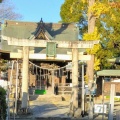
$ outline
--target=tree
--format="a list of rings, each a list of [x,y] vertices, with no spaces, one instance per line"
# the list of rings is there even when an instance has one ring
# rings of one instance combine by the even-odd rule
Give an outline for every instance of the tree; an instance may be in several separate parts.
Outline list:
[[[82,1],[78,0],[66,0],[64,4],[62,5],[60,14],[63,21],[64,22],[76,22],[78,19],[78,23],[82,17],[83,16],[88,23],[88,29],[84,30],[83,37],[82,35],[83,40],[100,40],[100,44],[94,46],[93,49],[87,49],[87,53],[90,54],[95,55],[95,60],[94,69],[97,70],[105,68],[110,68],[112,67],[107,61],[108,58],[120,56],[120,34],[119,36],[120,31],[119,26],[120,28],[120,24],[118,20],[120,19],[120,0],[115,0],[115,2],[110,2],[107,0],[80,0]],[[88,62],[88,67],[89,71],[88,78],[89,80],[93,80],[93,67],[89,64],[91,64],[91,61]],[[73,13],[80,14],[76,16],[73,15],[72,17],[71,12]],[[69,4],[68,8],[64,8],[67,7],[68,2]],[[92,120],[92,115],[91,118]]]
[[[84,32],[82,38],[84,40],[100,40],[100,44],[97,45],[92,49],[86,51],[90,54],[95,54],[95,60],[97,61],[97,65],[95,62],[95,66],[94,69],[97,70],[103,69],[106,68],[108,69],[112,67],[113,66],[109,63],[107,61],[108,58],[120,56],[120,51],[119,53],[120,46],[120,42],[119,28],[120,24],[118,20],[120,19],[120,14],[119,16],[120,8],[120,0],[115,0],[115,2],[110,2],[107,0],[95,0],[97,1],[91,0],[88,1],[94,1],[94,4],[90,7],[86,7],[88,6],[88,4],[87,0],[80,0],[82,1],[76,0],[65,0],[65,3],[61,6],[61,10],[60,14],[63,21],[63,22],[67,22],[68,19],[70,20],[68,22],[72,22],[81,21],[81,19],[83,16],[84,20],[83,18],[82,20],[86,22],[86,21],[89,22],[88,29],[86,29],[83,31],[81,32]],[[92,13],[92,19],[94,16],[95,22],[90,26],[95,26],[95,29],[91,27],[89,27],[90,24],[89,19],[87,15],[89,15],[89,13]],[[74,16],[73,12],[74,13],[77,13],[79,17]],[[90,33],[90,29],[94,30]],[[71,19],[67,17],[70,15]],[[81,6],[82,7],[75,7],[77,6]],[[66,4],[70,3],[69,4],[69,5]],[[64,8],[67,7],[69,8]],[[65,19],[63,18],[66,17]],[[71,8],[70,6],[71,4]],[[71,14],[71,10],[72,12]],[[99,60],[99,64],[98,62]],[[78,4],[79,2],[79,5]],[[71,9],[72,7],[72,10]],[[72,19],[73,18],[75,19]]]
[[[3,1],[0,5],[0,22],[2,22],[6,19],[13,20],[20,19],[23,17],[21,15],[15,12],[15,8],[13,4],[8,0],[3,0]]]
[[[86,13],[87,15],[87,1],[83,0],[80,1],[78,0],[75,1],[71,0],[72,3],[70,4],[69,2],[71,1],[67,0],[64,2],[66,3],[62,5],[61,10],[61,16],[64,22],[65,20],[65,23],[67,19],[68,22],[75,22],[77,21],[75,20],[80,21],[81,18],[86,18],[86,19],[88,22],[88,34],[92,34],[94,33],[95,25],[95,19],[96,19],[93,14],[92,12],[89,12],[87,17]],[[87,76],[90,84],[88,85],[90,86],[89,89],[92,86],[94,73],[94,57],[92,54],[91,58],[92,59],[88,61],[87,64]],[[89,114],[89,118],[92,119],[93,119],[92,109],[93,109],[92,103],[90,98],[90,102],[89,109],[90,107]],[[89,8],[94,5],[95,0],[89,0],[88,3]],[[69,11],[67,9],[67,5],[66,5],[67,3],[70,10],[70,14]],[[84,111],[82,111],[82,114],[84,114]],[[83,22],[85,19],[82,20],[82,21]],[[72,13],[73,15],[73,16],[71,15]],[[65,10],[64,8],[65,6]],[[92,39],[93,41],[93,38]]]
[[[98,32],[100,37],[99,37],[101,41],[101,45],[99,50],[96,52],[96,56],[99,60],[100,58],[101,68],[102,69],[106,68],[107,69],[112,67],[113,66],[109,63],[107,61],[108,58],[120,56],[120,51],[119,53],[120,47],[120,35],[118,34],[119,32],[119,23],[118,19],[120,19],[120,15],[119,14],[120,10],[120,6],[119,2],[120,0],[116,0],[116,2],[109,2],[106,0],[99,2],[100,1],[95,2],[95,4],[88,10],[93,12],[95,17],[96,17],[96,24],[97,28],[99,28],[97,32],[96,32],[98,35]],[[91,38],[90,37],[88,34],[87,39]]]
[[[6,97],[6,92],[1,86],[0,88],[0,118],[1,120],[5,120],[7,115],[6,108],[7,110]]]
[[[63,21],[64,22],[79,22],[81,35],[82,37],[84,31],[85,32],[92,33],[94,32],[95,22],[95,18],[91,12],[88,13],[88,17],[87,14],[87,3],[88,5],[87,1],[83,0],[79,1],[81,0],[66,0],[64,4],[61,6],[61,10],[60,14]],[[93,64],[90,63],[93,63],[93,59],[90,61],[88,61],[88,65],[87,74],[89,73],[89,79],[93,79],[93,71],[92,73],[93,69],[92,71],[93,67],[92,68]],[[94,4],[94,0],[89,0],[89,6],[93,6],[91,5]],[[86,25],[87,25],[86,23],[88,22],[88,29],[85,28],[87,28]],[[93,41],[93,38],[92,39]]]
[[[23,17],[19,14],[15,12],[15,9],[12,3],[8,0],[3,0],[1,1],[0,2],[3,2],[1,3],[0,4],[0,21],[1,23],[4,22],[5,19],[13,20],[20,19]],[[0,57],[0,73],[2,71],[6,71],[7,69],[7,60],[1,59]]]
[[[4,1],[2,0],[0,0],[0,3]]]
[[[80,4],[78,4],[78,0],[65,0],[64,4],[61,6],[61,9],[60,14],[63,22],[78,22],[82,16],[82,10],[81,12],[78,10],[82,9]]]
[[[61,20],[62,18],[61,22],[65,22],[67,23],[71,22],[75,22],[79,23],[80,35],[81,36],[80,39],[82,39],[83,32],[85,32],[87,27],[87,23],[86,19],[87,21],[86,10],[87,12],[86,3],[84,3],[85,4],[84,6],[83,3],[82,1],[76,0],[65,0],[64,4],[62,4],[60,12]]]

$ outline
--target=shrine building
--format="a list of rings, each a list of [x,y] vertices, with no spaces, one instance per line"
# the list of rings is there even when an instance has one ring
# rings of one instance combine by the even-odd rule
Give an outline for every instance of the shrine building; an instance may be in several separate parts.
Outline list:
[[[38,78],[36,76],[40,73],[36,73],[36,65],[40,67],[41,69],[42,77],[39,79],[43,79],[47,78],[48,80],[48,75],[49,69],[56,69],[54,78],[56,83],[71,83],[71,71],[70,69],[66,70],[66,65],[70,62],[72,61],[71,55],[72,49],[68,48],[57,48],[57,44],[49,42],[50,41],[63,41],[63,43],[66,41],[75,41],[73,42],[79,41],[79,37],[78,39],[79,33],[79,29],[76,25],[75,23],[44,23],[41,18],[40,22],[37,23],[33,22],[28,22],[14,21],[6,20],[2,26],[2,33],[0,33],[4,36],[7,36],[11,38],[24,39],[28,39],[29,41],[36,40],[36,42],[39,40],[44,40],[48,42],[47,46],[45,47],[30,47],[29,50],[29,61],[31,61],[32,65],[30,76],[29,85],[38,86],[39,86],[39,80],[37,81]],[[0,45],[1,54],[1,58],[3,58],[9,60],[21,60],[22,58],[22,46],[8,45],[8,41],[2,39]],[[85,49],[80,49],[80,51],[83,51]],[[49,79],[50,84],[51,84],[51,80]],[[22,79],[21,77],[18,78]],[[38,72],[38,67],[37,70]]]

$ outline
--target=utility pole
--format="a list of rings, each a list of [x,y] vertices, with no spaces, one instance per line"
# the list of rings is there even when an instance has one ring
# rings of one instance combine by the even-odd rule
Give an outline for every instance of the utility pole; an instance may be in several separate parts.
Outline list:
[[[93,102],[91,98],[91,90],[93,81],[94,71],[94,55],[91,55],[91,61],[90,59],[87,63],[87,72],[89,83],[88,82],[90,92],[89,95],[89,120],[93,120]],[[92,12],[88,13],[88,33],[93,33],[94,31],[95,25],[95,21],[96,19],[92,13],[90,13]],[[94,5],[95,1],[96,0],[89,0],[88,3],[89,8]]]

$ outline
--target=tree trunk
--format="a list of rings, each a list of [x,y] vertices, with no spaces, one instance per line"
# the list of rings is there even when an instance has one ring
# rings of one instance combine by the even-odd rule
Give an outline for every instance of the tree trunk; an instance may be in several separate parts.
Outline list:
[[[87,72],[88,80],[93,80],[94,70],[94,55],[92,55],[91,58],[91,60],[87,61]],[[95,17],[91,14],[93,13],[89,13],[88,16],[88,33],[90,33],[94,32],[95,24]],[[91,7],[95,2],[95,0],[89,0],[89,7]]]
[[[89,81],[88,85],[90,90],[89,99],[89,120],[93,120],[93,102],[91,98],[91,89],[93,81],[94,71],[94,55],[91,55],[91,60],[87,61],[87,69],[88,83]],[[89,13],[88,16],[88,33],[90,33],[94,32],[95,24],[95,18],[92,13]],[[89,0],[89,4],[88,2],[89,5],[87,6],[91,7],[95,2],[95,0]]]
[[[95,19],[96,19],[93,15],[92,13],[88,13],[88,33],[90,33],[94,32],[95,24]],[[91,7],[95,2],[95,0],[89,0],[89,5],[87,6]]]

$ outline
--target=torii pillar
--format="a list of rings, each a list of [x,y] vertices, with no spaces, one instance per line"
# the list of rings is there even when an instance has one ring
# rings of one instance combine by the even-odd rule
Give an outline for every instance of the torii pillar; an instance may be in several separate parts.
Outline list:
[[[29,69],[28,71],[29,65],[29,47],[27,46],[23,46],[23,53],[22,51],[23,55],[23,61],[22,74],[22,106],[20,107],[25,108],[29,107],[28,106],[28,84],[29,80],[27,79],[29,79],[28,75],[30,75],[28,73]]]
[[[72,95],[74,96],[73,99],[73,109],[77,109],[78,107],[78,48],[73,48],[72,51]]]

